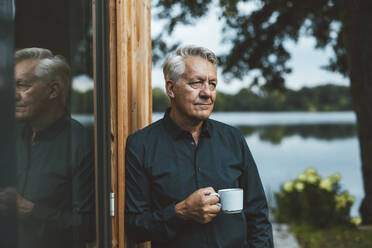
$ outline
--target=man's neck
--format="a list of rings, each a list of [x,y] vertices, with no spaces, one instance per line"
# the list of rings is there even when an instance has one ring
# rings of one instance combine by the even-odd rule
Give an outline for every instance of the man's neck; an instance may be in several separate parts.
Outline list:
[[[31,126],[33,134],[38,132],[46,128],[52,124],[64,115],[65,111],[61,109],[54,111],[47,114],[45,114],[41,117],[36,120],[32,121],[29,122],[30,126]]]
[[[179,126],[184,130],[189,132],[192,136],[196,144],[198,144],[199,136],[201,132],[202,124],[203,126],[203,121],[201,120],[195,119],[193,120],[184,116],[179,114],[171,109],[170,113],[170,117],[175,121],[178,126]]]

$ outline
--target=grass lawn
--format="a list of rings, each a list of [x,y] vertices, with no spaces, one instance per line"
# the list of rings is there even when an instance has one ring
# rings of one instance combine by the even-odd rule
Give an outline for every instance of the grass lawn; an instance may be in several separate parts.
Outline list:
[[[291,227],[291,232],[293,232],[300,244],[302,248],[372,248],[372,229],[366,230],[360,230],[356,228],[344,227],[334,227],[326,229],[316,229],[312,227],[303,225],[299,226],[293,225]]]

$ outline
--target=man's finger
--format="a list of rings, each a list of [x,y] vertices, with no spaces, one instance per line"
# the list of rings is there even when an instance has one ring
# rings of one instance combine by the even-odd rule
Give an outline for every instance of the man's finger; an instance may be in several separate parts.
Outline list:
[[[205,195],[209,195],[216,192],[215,191],[213,188],[214,187],[205,187],[207,188],[203,188],[203,192]]]
[[[206,196],[206,203],[210,205],[216,205],[216,202],[217,204],[220,200],[218,196],[214,195],[210,195]]]
[[[210,214],[215,214],[215,215],[219,213],[221,209],[218,205],[211,205],[207,207],[205,211],[209,213]]]

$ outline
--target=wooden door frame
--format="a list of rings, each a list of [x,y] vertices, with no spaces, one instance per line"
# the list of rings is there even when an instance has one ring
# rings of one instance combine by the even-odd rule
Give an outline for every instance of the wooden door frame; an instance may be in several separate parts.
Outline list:
[[[108,35],[107,22],[108,22],[106,1],[102,0],[92,0],[93,41],[94,79],[94,115],[95,171],[96,227],[96,247],[101,248],[110,248],[112,243],[111,238],[110,198],[111,187],[110,189],[110,142],[111,138],[110,131],[110,90],[110,79],[108,69],[109,56]]]
[[[125,148],[127,136],[137,130],[151,123],[152,111],[151,64],[151,34],[150,30],[151,20],[150,10],[152,5],[150,0],[93,0],[94,43],[95,79],[95,100],[96,155],[97,229],[98,238],[97,244],[115,248],[134,247],[126,241],[124,228],[125,190]],[[108,215],[110,210],[109,197],[111,191],[114,195],[113,217]],[[149,247],[151,243],[147,242],[136,247]]]

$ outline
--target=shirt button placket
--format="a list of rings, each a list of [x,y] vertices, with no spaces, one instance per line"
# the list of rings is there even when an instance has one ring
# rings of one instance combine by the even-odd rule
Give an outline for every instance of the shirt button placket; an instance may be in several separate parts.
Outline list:
[[[195,178],[196,176],[195,180],[197,188],[200,188],[199,175],[199,171],[200,171],[197,164],[197,147],[194,141],[191,142],[191,143],[194,153],[194,164]]]

